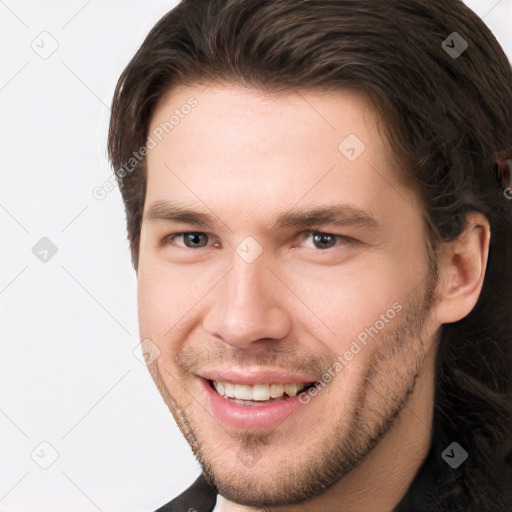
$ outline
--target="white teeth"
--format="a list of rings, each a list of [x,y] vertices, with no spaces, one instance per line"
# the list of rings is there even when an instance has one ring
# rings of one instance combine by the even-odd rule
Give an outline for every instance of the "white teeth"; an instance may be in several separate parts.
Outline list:
[[[252,399],[256,401],[266,401],[270,399],[270,393],[268,384],[257,384],[252,387]]]
[[[297,384],[285,384],[284,387],[284,389],[288,396],[292,397],[297,395],[297,393],[299,385]]]
[[[225,389],[225,387],[223,383],[220,382],[215,384],[215,387],[219,394],[224,395]]]
[[[253,395],[251,386],[247,385],[236,385],[235,383],[234,390],[235,394],[235,398],[242,400],[251,400],[253,399]]]
[[[223,396],[225,396],[235,398],[235,388],[234,384],[228,382],[224,382],[221,384],[224,384],[224,392]]]
[[[245,403],[247,406],[252,404],[244,402],[262,402],[282,397],[286,393],[290,398],[295,396],[308,384],[298,383],[276,384],[257,384],[252,386],[245,384],[237,384],[225,381],[213,381],[213,385],[219,394],[224,397],[233,399],[237,403]]]
[[[276,398],[281,396],[285,393],[284,386],[281,384],[272,384],[270,387],[270,395],[272,398]]]
[[[256,406],[260,404],[260,403],[254,401],[250,401],[235,399],[233,399],[233,402],[239,404],[252,406]]]

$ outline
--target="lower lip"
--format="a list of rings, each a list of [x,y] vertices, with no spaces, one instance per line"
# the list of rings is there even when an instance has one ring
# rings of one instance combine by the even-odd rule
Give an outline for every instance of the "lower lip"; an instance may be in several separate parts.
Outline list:
[[[297,396],[272,402],[265,405],[258,405],[252,406],[235,403],[219,395],[206,379],[200,378],[201,391],[205,395],[207,406],[215,418],[221,422],[238,428],[247,430],[252,429],[274,429],[295,413],[303,406]]]

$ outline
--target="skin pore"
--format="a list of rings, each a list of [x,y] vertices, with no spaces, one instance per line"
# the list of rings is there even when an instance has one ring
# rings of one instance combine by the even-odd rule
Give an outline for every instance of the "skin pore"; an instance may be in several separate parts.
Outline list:
[[[437,334],[442,323],[457,321],[471,311],[480,293],[487,257],[490,229],[484,216],[471,213],[466,231],[460,239],[441,248],[436,274],[427,256],[423,211],[417,196],[397,177],[387,145],[377,128],[379,116],[364,96],[349,91],[266,94],[231,83],[200,87],[184,86],[173,89],[159,103],[150,122],[150,134],[193,96],[198,104],[157,143],[147,156],[147,188],[139,251],[138,288],[140,336],[157,346],[159,356],[148,367],[163,398],[211,482],[227,500],[221,512],[258,510],[390,512],[403,496],[427,454],[431,440]],[[334,377],[310,400],[272,429],[244,429],[222,422],[212,414],[201,390],[199,373],[209,365],[248,370],[306,371],[318,381],[330,370]],[[339,205],[338,221],[276,223],[282,214]],[[350,135],[365,144],[358,158],[343,143]],[[200,225],[190,215],[174,220],[177,206],[204,214]],[[245,247],[255,259],[240,256],[248,237],[252,237]],[[346,358],[355,343],[361,350]]]

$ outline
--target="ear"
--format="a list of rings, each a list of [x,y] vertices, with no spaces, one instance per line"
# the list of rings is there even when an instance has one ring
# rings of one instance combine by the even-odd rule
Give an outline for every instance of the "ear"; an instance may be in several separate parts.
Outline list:
[[[488,257],[490,237],[490,226],[486,217],[480,213],[472,212],[466,217],[467,225],[463,232],[453,241],[444,243],[440,250],[438,259],[439,279],[436,291],[437,301],[434,307],[437,321],[442,324],[455,322],[467,316],[475,306],[482,288]]]

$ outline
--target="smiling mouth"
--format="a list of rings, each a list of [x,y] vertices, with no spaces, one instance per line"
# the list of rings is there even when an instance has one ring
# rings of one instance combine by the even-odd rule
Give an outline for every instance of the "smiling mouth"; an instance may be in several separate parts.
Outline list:
[[[258,406],[267,405],[274,402],[283,401],[296,396],[312,387],[315,383],[262,384],[248,385],[250,384],[240,384],[227,381],[218,381],[208,380],[210,385],[221,397],[234,403],[251,406]]]

